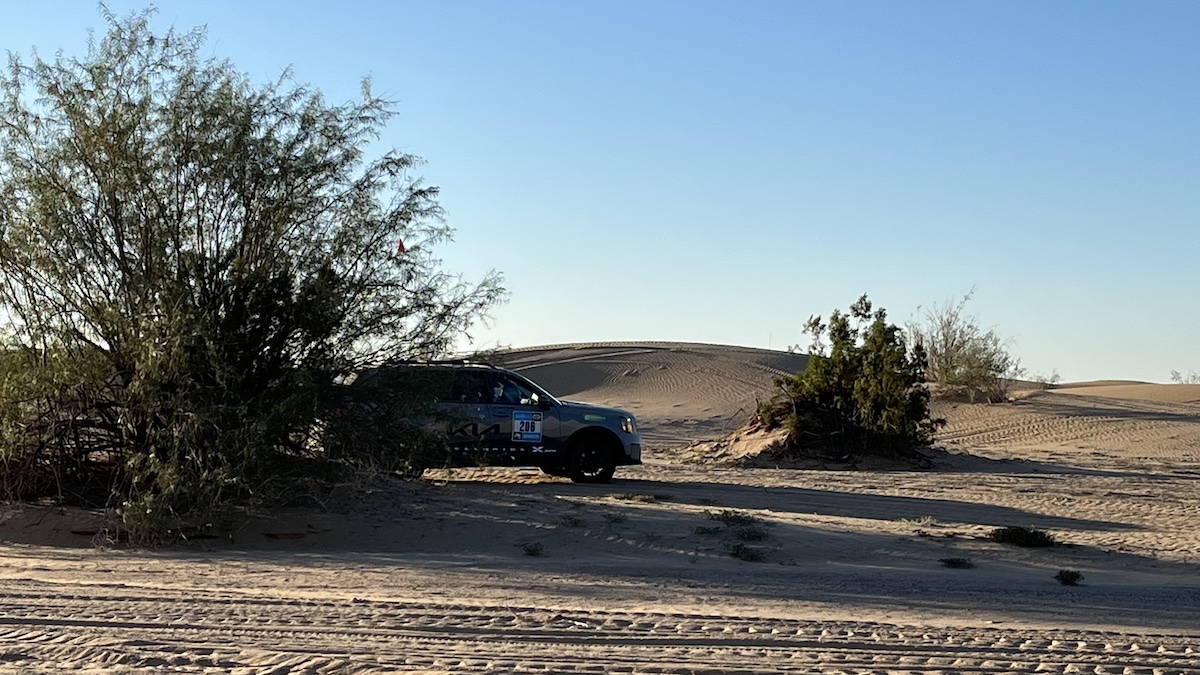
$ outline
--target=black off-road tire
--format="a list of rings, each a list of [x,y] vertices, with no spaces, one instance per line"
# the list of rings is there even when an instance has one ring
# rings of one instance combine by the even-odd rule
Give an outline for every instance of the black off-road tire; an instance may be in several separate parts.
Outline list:
[[[580,439],[572,446],[569,457],[568,476],[575,483],[607,483],[611,481],[616,468],[614,454],[610,444],[602,438],[595,436],[588,436]]]

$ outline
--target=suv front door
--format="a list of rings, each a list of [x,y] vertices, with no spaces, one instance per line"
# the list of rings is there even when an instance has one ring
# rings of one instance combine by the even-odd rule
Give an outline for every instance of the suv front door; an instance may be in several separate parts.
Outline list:
[[[513,457],[521,463],[541,464],[558,453],[556,440],[559,435],[559,421],[553,410],[539,399],[539,395],[525,383],[502,372],[492,373],[491,391],[490,418],[493,425],[498,425],[498,443],[504,443],[511,449]]]

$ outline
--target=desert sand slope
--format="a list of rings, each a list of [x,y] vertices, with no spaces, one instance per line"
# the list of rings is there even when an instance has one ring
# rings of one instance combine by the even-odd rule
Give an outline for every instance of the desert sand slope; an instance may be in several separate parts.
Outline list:
[[[1054,393],[1137,400],[1166,403],[1200,403],[1200,384],[1159,384],[1135,382],[1098,381],[1060,385],[1053,387]]]
[[[576,485],[532,471],[489,469],[428,472],[423,482],[369,481],[342,486],[315,508],[278,510],[249,517],[227,535],[152,552],[102,547],[101,515],[47,507],[9,506],[0,522],[0,673],[317,673],[456,672],[495,673],[977,673],[1200,673],[1200,435],[1200,407],[1186,393],[1113,383],[1026,393],[1016,402],[993,405],[939,403],[934,411],[947,420],[931,470],[811,470],[739,467],[673,461],[672,445],[720,432],[720,423],[770,388],[773,374],[802,366],[802,356],[735,348],[640,343],[566,346],[517,351],[509,362],[564,397],[619,405],[639,413],[652,438],[647,465],[622,468],[612,486]],[[1002,525],[1035,526],[1054,534],[1059,546],[1024,550],[991,542],[986,533]],[[1081,586],[1062,586],[1052,578],[1062,569],[1083,572]],[[1142,387],[1129,396],[1102,395],[1111,387]],[[942,566],[949,559],[971,561],[967,569]]]
[[[648,446],[665,446],[716,437],[743,424],[752,415],[757,401],[771,397],[775,378],[789,376],[805,368],[808,358],[804,355],[761,349],[700,344],[643,342],[639,343],[604,343],[539,347],[514,350],[504,355],[503,363],[546,387],[553,394],[564,399],[618,406],[636,414]]]

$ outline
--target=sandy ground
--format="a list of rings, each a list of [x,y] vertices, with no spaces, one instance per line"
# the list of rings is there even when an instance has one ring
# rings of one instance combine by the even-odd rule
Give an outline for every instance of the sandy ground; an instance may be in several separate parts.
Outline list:
[[[779,373],[804,366],[802,356],[759,350],[696,345],[643,343],[578,345],[518,351],[508,363],[568,399],[620,405],[637,413],[649,446],[646,465],[621,469],[611,486],[581,486],[526,470],[485,469],[427,473],[422,483],[374,482],[342,486],[322,507],[260,514],[224,537],[152,552],[96,546],[99,514],[10,505],[0,523],[0,672],[364,673],[368,672],[881,673],[1004,673],[1011,672],[1200,673],[1200,385],[1155,385],[1125,382],[1082,383],[1022,393],[1015,402],[993,405],[938,403],[935,413],[947,419],[930,470],[739,467],[728,444],[701,444],[736,428]],[[992,543],[984,534],[1003,525],[1037,526],[1061,542],[1052,548],[1024,549]],[[1061,569],[1084,573],[1080,586],[1062,586],[1052,578]],[[969,559],[971,568],[945,568],[941,559]]]

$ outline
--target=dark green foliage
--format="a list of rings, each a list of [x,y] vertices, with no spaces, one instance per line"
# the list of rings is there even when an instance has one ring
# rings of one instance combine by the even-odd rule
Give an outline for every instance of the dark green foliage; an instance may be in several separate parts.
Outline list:
[[[1042,530],[1032,527],[1006,526],[993,529],[987,537],[995,542],[1014,545],[1027,548],[1046,547],[1054,545],[1055,541],[1052,535]]]
[[[287,76],[261,87],[227,62],[203,58],[203,32],[152,34],[147,12],[120,19],[108,14],[109,32],[91,46],[85,58],[11,59],[0,79],[0,453],[0,497],[110,506],[134,542],[204,524],[225,507],[294,500],[345,470],[372,466],[409,472],[434,444],[414,427],[394,429],[395,409],[417,414],[416,398],[384,401],[377,418],[336,420],[343,394],[334,377],[380,363],[441,355],[501,293],[496,275],[472,286],[441,270],[431,248],[451,237],[432,189],[410,176],[420,159],[391,150],[372,160],[364,154],[394,113],[391,103],[373,96],[364,83],[362,101],[333,105]]]
[[[1077,585],[1085,577],[1082,573],[1072,570],[1059,570],[1054,577],[1061,585],[1073,586]]]
[[[767,551],[760,547],[753,546],[740,542],[736,542],[729,544],[726,548],[727,552],[733,557],[746,562],[761,562],[765,560],[767,555]]]
[[[743,541],[761,541],[766,540],[770,536],[768,531],[759,525],[742,525],[731,528],[731,532],[736,539]]]
[[[564,514],[559,516],[558,521],[560,524],[566,527],[577,528],[586,526],[586,521],[582,518],[573,514]]]
[[[909,349],[902,330],[887,321],[884,309],[874,310],[865,294],[844,314],[835,309],[826,325],[816,315],[809,320],[805,329],[813,338],[813,348],[806,370],[789,379],[777,381],[781,392],[759,409],[759,419],[768,429],[782,425],[789,431],[787,445],[790,452],[844,458],[872,454],[903,458],[916,456],[915,449],[929,443],[939,421],[930,419],[928,390],[923,386],[925,355],[920,348]]]
[[[945,567],[956,569],[965,569],[974,567],[973,562],[965,558],[945,558],[940,559],[940,563]]]

